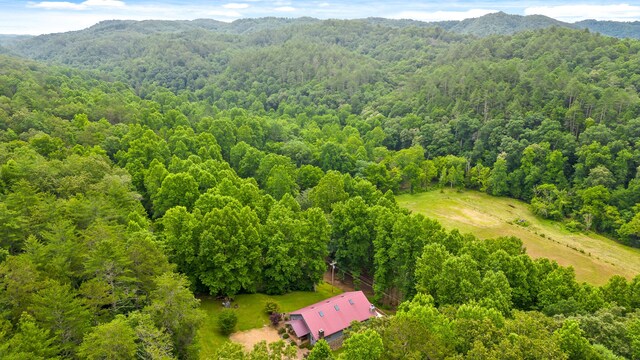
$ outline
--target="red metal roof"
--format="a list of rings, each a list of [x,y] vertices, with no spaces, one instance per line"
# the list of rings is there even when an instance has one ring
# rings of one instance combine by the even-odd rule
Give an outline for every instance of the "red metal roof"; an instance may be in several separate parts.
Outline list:
[[[302,319],[298,319],[294,320],[291,320],[286,323],[290,324],[296,335],[299,338],[308,334],[309,334],[310,331]]]
[[[329,336],[348,327],[353,320],[364,321],[377,315],[369,310],[371,305],[362,291],[355,291],[344,293],[290,313],[301,315],[314,338],[319,339],[318,333],[320,329],[324,330],[324,337]]]

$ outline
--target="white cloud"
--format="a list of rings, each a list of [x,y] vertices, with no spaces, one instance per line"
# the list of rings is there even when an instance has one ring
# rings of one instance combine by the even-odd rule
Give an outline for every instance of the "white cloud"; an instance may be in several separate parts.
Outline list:
[[[102,20],[113,19],[113,16],[95,14],[83,12],[61,12],[57,11],[51,12],[48,11],[35,14],[15,14],[10,18],[0,18],[0,33],[28,34],[35,35],[56,32],[63,32],[77,30],[91,26]],[[24,24],[30,24],[26,28]]]
[[[274,9],[275,11],[284,12],[293,12],[297,10],[293,7],[289,6],[282,6]]]
[[[86,0],[81,4],[90,7],[124,7],[125,5],[126,4],[122,1],[116,0]]]
[[[78,4],[69,2],[56,2],[44,1],[39,3],[32,3],[27,5],[28,7],[39,8],[50,10],[81,10],[86,9],[86,6],[82,4]]]
[[[633,21],[640,18],[640,6],[625,4],[599,5],[573,4],[575,5],[541,6],[529,7],[524,10],[524,15],[545,15],[562,21],[573,22],[588,19],[623,21]]]
[[[450,20],[463,20],[463,19],[480,17],[487,14],[498,12],[498,10],[486,9],[471,9],[466,11],[436,11],[432,12],[422,11],[405,11],[389,16],[393,19],[410,19],[428,22]]]
[[[40,8],[50,10],[86,10],[95,7],[107,7],[118,8],[125,7],[125,2],[118,0],[87,0],[81,3],[74,3],[62,1],[44,1],[37,3],[30,3],[26,6],[34,8]]]
[[[226,9],[245,9],[249,7],[250,7],[250,5],[245,3],[229,3],[221,6]]]
[[[318,4],[319,7],[329,7],[330,5],[329,3],[325,2]]]
[[[236,19],[242,17],[242,14],[236,11],[230,10],[212,10],[207,12],[207,15],[214,17],[218,17],[231,18]]]

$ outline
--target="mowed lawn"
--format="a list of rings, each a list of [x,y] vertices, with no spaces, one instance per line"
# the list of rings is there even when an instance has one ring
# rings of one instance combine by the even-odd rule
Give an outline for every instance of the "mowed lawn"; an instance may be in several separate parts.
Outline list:
[[[494,197],[481,192],[471,191],[459,192],[447,189],[442,192],[438,190],[413,195],[407,194],[397,196],[397,200],[400,205],[413,211],[438,220],[446,228],[450,230],[456,228],[465,233],[471,233],[482,239],[504,236],[515,236],[521,238],[528,254],[534,258],[543,257],[555,260],[561,265],[574,267],[577,279],[598,285],[605,283],[611,276],[617,274],[630,278],[640,273],[640,250],[625,246],[605,237],[591,233],[573,233],[565,229],[562,223],[542,219],[535,216],[524,202],[508,198]],[[520,219],[526,220],[530,225],[526,226],[515,225],[515,221]]]
[[[315,292],[293,292],[283,295],[245,294],[236,296],[232,306],[237,305],[238,323],[235,331],[244,331],[269,325],[268,315],[264,312],[264,306],[267,301],[276,301],[280,306],[282,312],[290,312],[342,293],[341,290],[324,282],[318,285]],[[217,324],[217,317],[223,309],[221,301],[209,296],[200,296],[201,308],[206,314],[204,322],[199,331],[201,350],[201,359],[207,359],[220,346],[230,340],[218,331]]]

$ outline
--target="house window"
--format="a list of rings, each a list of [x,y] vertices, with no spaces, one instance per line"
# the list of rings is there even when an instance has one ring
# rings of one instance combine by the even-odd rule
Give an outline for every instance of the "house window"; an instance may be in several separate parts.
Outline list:
[[[334,305],[334,309],[337,311],[339,311],[339,306],[338,305]]]
[[[324,317],[324,312],[323,311],[319,311],[319,313],[318,313],[320,317]]]
[[[354,305],[354,301],[351,299],[348,300],[351,305]]]

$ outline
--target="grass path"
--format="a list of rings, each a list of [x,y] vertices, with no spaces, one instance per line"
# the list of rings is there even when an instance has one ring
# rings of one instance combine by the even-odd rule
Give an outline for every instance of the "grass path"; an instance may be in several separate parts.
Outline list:
[[[530,210],[526,203],[514,199],[494,197],[480,192],[472,191],[458,192],[454,190],[445,190],[444,192],[434,191],[414,195],[406,194],[397,197],[398,203],[402,206],[431,218],[437,219],[447,230],[456,228],[465,233],[471,233],[482,239],[504,236],[515,236],[521,238],[529,255],[535,258],[544,257],[555,260],[561,265],[574,267],[577,279],[598,285],[605,283],[612,275],[617,274],[630,278],[640,273],[640,250],[625,246],[605,237],[595,234],[572,233],[566,230],[561,223],[538,218]],[[530,226],[515,225],[514,220],[525,219]]]
[[[342,293],[340,289],[334,288],[329,284],[323,282],[317,286],[317,292],[293,292],[282,295],[248,294],[237,295],[233,303],[238,305],[237,311],[238,319],[237,331],[243,331],[262,327],[269,324],[268,316],[264,312],[264,306],[267,300],[276,301],[280,306],[282,312],[290,312]],[[228,337],[222,335],[217,329],[217,318],[222,310],[221,301],[209,296],[201,296],[201,309],[205,311],[206,316],[203,324],[199,331],[201,351],[200,358],[207,359],[220,346],[229,341]]]

